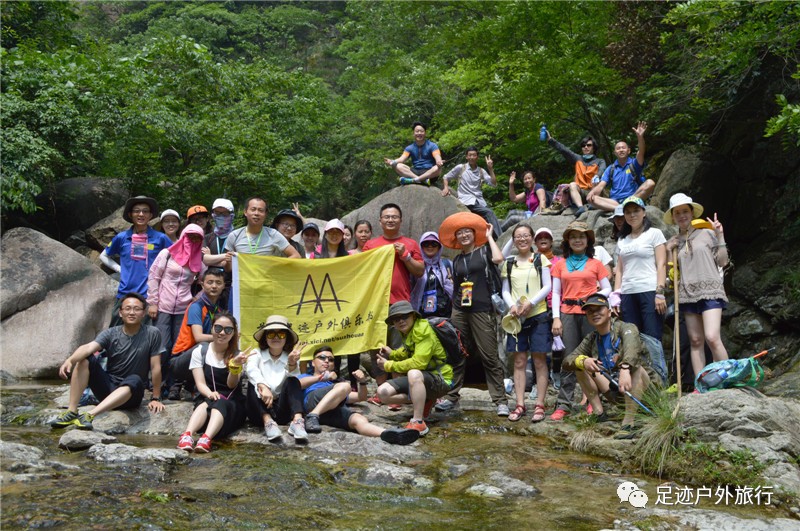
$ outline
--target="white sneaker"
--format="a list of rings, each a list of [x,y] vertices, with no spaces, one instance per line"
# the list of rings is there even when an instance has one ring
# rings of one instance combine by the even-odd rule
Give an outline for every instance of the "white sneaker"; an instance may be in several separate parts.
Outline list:
[[[531,400],[535,401],[537,399],[538,395],[538,390],[536,386],[537,385],[534,385],[529,395],[530,400]]]
[[[288,431],[290,435],[294,437],[295,441],[307,441],[308,437],[307,433],[305,429],[304,421],[302,418],[295,420],[290,424]]]
[[[269,441],[273,441],[282,437],[281,432],[276,422],[271,419],[265,426],[264,433],[265,431],[265,435]]]
[[[440,399],[436,401],[435,410],[443,412],[450,411],[458,407],[458,403],[456,400],[455,402],[448,399]]]
[[[499,404],[497,407],[497,415],[500,416],[508,417],[510,413],[509,409],[507,405],[508,404]]]

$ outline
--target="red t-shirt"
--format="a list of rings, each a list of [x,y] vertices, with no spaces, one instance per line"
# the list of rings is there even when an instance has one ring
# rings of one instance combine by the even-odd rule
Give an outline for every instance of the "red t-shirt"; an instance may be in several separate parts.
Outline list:
[[[566,260],[561,260],[551,267],[551,277],[561,279],[561,301],[568,299],[579,299],[587,297],[598,291],[598,284],[601,279],[608,277],[608,273],[604,265],[598,259],[589,258],[582,271],[569,272],[566,267]],[[562,302],[560,308],[561,313],[572,314],[583,314],[580,305],[567,305]]]
[[[411,274],[406,267],[399,255],[395,253],[390,296],[390,305],[402,300],[409,301],[411,292]],[[400,236],[394,239],[388,239],[383,236],[379,236],[370,240],[364,244],[363,251],[365,251],[387,245],[392,245],[395,243],[402,243],[411,254],[412,258],[418,262],[422,261],[421,251],[417,242],[411,238]]]

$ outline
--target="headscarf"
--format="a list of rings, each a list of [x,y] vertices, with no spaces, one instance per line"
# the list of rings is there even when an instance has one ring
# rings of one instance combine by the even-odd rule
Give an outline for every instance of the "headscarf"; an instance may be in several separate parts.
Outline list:
[[[221,215],[212,213],[212,217],[214,221],[214,230],[215,235],[221,238],[227,237],[229,233],[233,230],[233,222],[235,215],[232,211],[231,213]]]
[[[424,251],[421,253],[424,262],[425,270],[422,277],[418,278],[411,293],[411,302],[414,308],[418,309],[422,299],[429,272],[432,271],[448,296],[452,299],[453,293],[453,282],[452,278],[447,272],[441,259],[442,247],[441,243],[436,232],[430,231],[424,233],[419,240],[420,246],[427,241],[434,241],[439,244],[439,249],[437,253],[433,258],[429,258]]]
[[[202,240],[196,243],[191,242],[188,237],[191,233],[203,237],[204,233],[203,229],[196,224],[190,223],[184,229],[180,237],[168,250],[175,262],[184,267],[188,266],[191,271],[198,274],[202,268],[202,253],[201,249],[203,244]]]

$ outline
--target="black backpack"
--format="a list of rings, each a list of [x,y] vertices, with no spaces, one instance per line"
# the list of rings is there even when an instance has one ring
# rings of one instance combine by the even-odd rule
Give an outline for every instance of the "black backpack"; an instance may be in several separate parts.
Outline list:
[[[463,337],[460,331],[452,323],[450,319],[442,317],[432,317],[427,319],[444,349],[446,354],[446,362],[454,368],[462,365],[469,354],[464,344]]]

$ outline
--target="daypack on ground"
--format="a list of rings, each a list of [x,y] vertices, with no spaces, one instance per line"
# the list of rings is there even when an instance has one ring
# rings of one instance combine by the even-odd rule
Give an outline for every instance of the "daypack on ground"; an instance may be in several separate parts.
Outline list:
[[[739,387],[757,387],[765,378],[764,370],[754,358],[746,358],[744,359],[731,359],[712,363],[703,368],[695,379],[695,389],[702,393],[714,390]]]
[[[662,343],[657,339],[647,334],[640,332],[640,338],[644,344],[648,351],[652,368],[661,379],[661,384],[666,384],[668,375]]]
[[[469,355],[462,339],[461,333],[452,323],[448,318],[438,317],[432,317],[427,319],[444,349],[446,354],[446,362],[453,367],[460,366]]]

